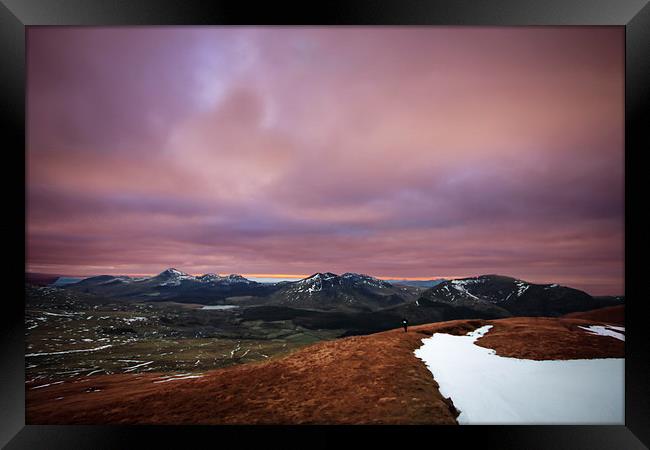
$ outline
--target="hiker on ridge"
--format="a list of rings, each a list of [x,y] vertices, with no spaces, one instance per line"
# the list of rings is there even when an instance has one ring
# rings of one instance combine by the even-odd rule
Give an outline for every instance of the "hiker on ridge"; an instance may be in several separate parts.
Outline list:
[[[407,332],[408,323],[407,319],[403,319],[402,323],[403,329],[404,327],[404,332]]]

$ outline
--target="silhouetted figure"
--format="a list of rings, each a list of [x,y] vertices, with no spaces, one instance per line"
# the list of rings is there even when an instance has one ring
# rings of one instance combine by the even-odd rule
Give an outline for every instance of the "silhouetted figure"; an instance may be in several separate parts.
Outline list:
[[[407,319],[405,319],[402,321],[402,325],[404,329],[404,332],[407,332],[408,323]]]

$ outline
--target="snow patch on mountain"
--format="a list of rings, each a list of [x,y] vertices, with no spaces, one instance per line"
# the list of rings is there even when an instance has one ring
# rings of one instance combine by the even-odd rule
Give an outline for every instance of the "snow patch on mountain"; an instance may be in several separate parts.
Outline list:
[[[173,268],[170,268],[149,279],[164,279],[158,286],[179,286],[182,281],[189,281],[210,284],[225,284],[225,285],[238,283],[249,284],[253,284],[257,282],[249,280],[238,274],[231,274],[226,276],[222,276],[213,273],[209,273],[198,276],[194,276],[183,272]]]
[[[151,278],[164,279],[158,286],[176,286],[180,285],[183,280],[193,280],[196,278],[193,276],[178,270],[174,268],[170,268]]]
[[[307,293],[311,296],[313,293],[322,291],[324,282],[329,282],[337,277],[337,275],[330,273],[317,273],[309,277],[295,282],[297,286],[296,293]]]
[[[339,275],[329,272],[317,273],[311,276],[288,284],[295,286],[291,289],[293,293],[305,293],[310,296],[317,292],[321,292],[327,288],[332,288],[336,286],[356,288],[361,288],[365,287],[379,289],[388,288],[392,288],[392,284],[367,275],[352,273],[346,273]],[[293,299],[295,300],[299,298],[294,296]]]
[[[452,280],[451,282],[456,290],[463,294],[464,294],[476,300],[481,300],[480,298],[473,294],[469,292],[465,286],[466,285],[468,280]]]
[[[380,288],[393,287],[389,282],[370,276],[362,274],[352,273],[345,273],[340,277],[345,280],[350,281],[355,284],[364,284],[376,288]]]
[[[517,297],[519,297],[531,286],[527,284],[520,281],[516,281],[515,283],[517,287]]]

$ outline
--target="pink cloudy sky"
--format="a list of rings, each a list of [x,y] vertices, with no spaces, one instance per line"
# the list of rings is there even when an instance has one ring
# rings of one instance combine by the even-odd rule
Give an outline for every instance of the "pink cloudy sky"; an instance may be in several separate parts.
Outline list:
[[[383,277],[434,278],[499,273],[537,282],[557,282],[600,294],[621,294],[624,290],[624,97],[624,28],[194,28],[40,28],[28,29],[27,270],[74,275],[156,273],[171,265],[189,272],[302,275],[319,271],[360,272]]]

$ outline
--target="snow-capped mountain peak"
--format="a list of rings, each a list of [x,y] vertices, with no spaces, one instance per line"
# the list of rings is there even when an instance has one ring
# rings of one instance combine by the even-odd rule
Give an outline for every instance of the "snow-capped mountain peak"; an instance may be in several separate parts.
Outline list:
[[[231,274],[226,276],[222,276],[214,273],[207,273],[202,275],[196,276],[191,275],[174,268],[169,268],[152,278],[162,280],[161,286],[178,286],[183,280],[208,284],[233,284],[238,283],[255,284],[255,282],[247,279],[240,275],[236,274]]]
[[[537,284],[511,277],[499,275],[484,275],[476,277],[450,280],[438,285],[430,290],[431,295],[448,302],[460,301],[475,301],[503,306],[515,302],[526,302],[533,298],[545,297],[554,298],[567,295],[571,292],[576,293],[584,298],[588,298],[588,294],[555,284]]]
[[[256,283],[238,274],[230,274],[225,277],[222,277],[222,280],[227,283],[242,283],[251,284]]]
[[[255,282],[248,279],[238,274],[231,274],[223,276],[218,274],[212,273],[205,273],[207,274],[200,275],[196,277],[192,277],[193,280],[203,283],[209,283],[228,284],[237,283],[254,284]]]
[[[348,272],[343,274],[341,278],[352,282],[356,284],[363,284],[378,288],[393,287],[390,283],[368,275]]]
[[[182,280],[194,280],[195,277],[179,270],[174,268],[169,268],[152,278],[162,279],[163,281],[159,286],[179,286]]]
[[[173,268],[168,268],[159,274],[158,276],[167,277],[172,277],[176,278],[189,277],[193,278],[192,276],[177,269]]]
[[[299,281],[299,282],[303,283],[307,283],[319,281],[327,281],[332,279],[338,277],[338,275],[328,272],[322,273],[318,272],[320,273],[316,273],[309,277]]]
[[[340,287],[357,288],[392,288],[392,284],[367,275],[347,272],[341,275],[329,272],[321,273],[319,272],[296,282],[294,290],[298,293],[306,293],[311,296],[314,292],[319,292],[326,288]]]
[[[199,281],[202,282],[215,282],[219,281],[223,279],[220,275],[212,273],[206,273],[195,278]]]
[[[335,284],[340,284],[340,277],[332,272],[319,273],[312,274],[311,276],[295,282],[296,287],[295,290],[299,293],[307,293],[311,295],[316,292],[322,291],[324,286],[331,286]]]

